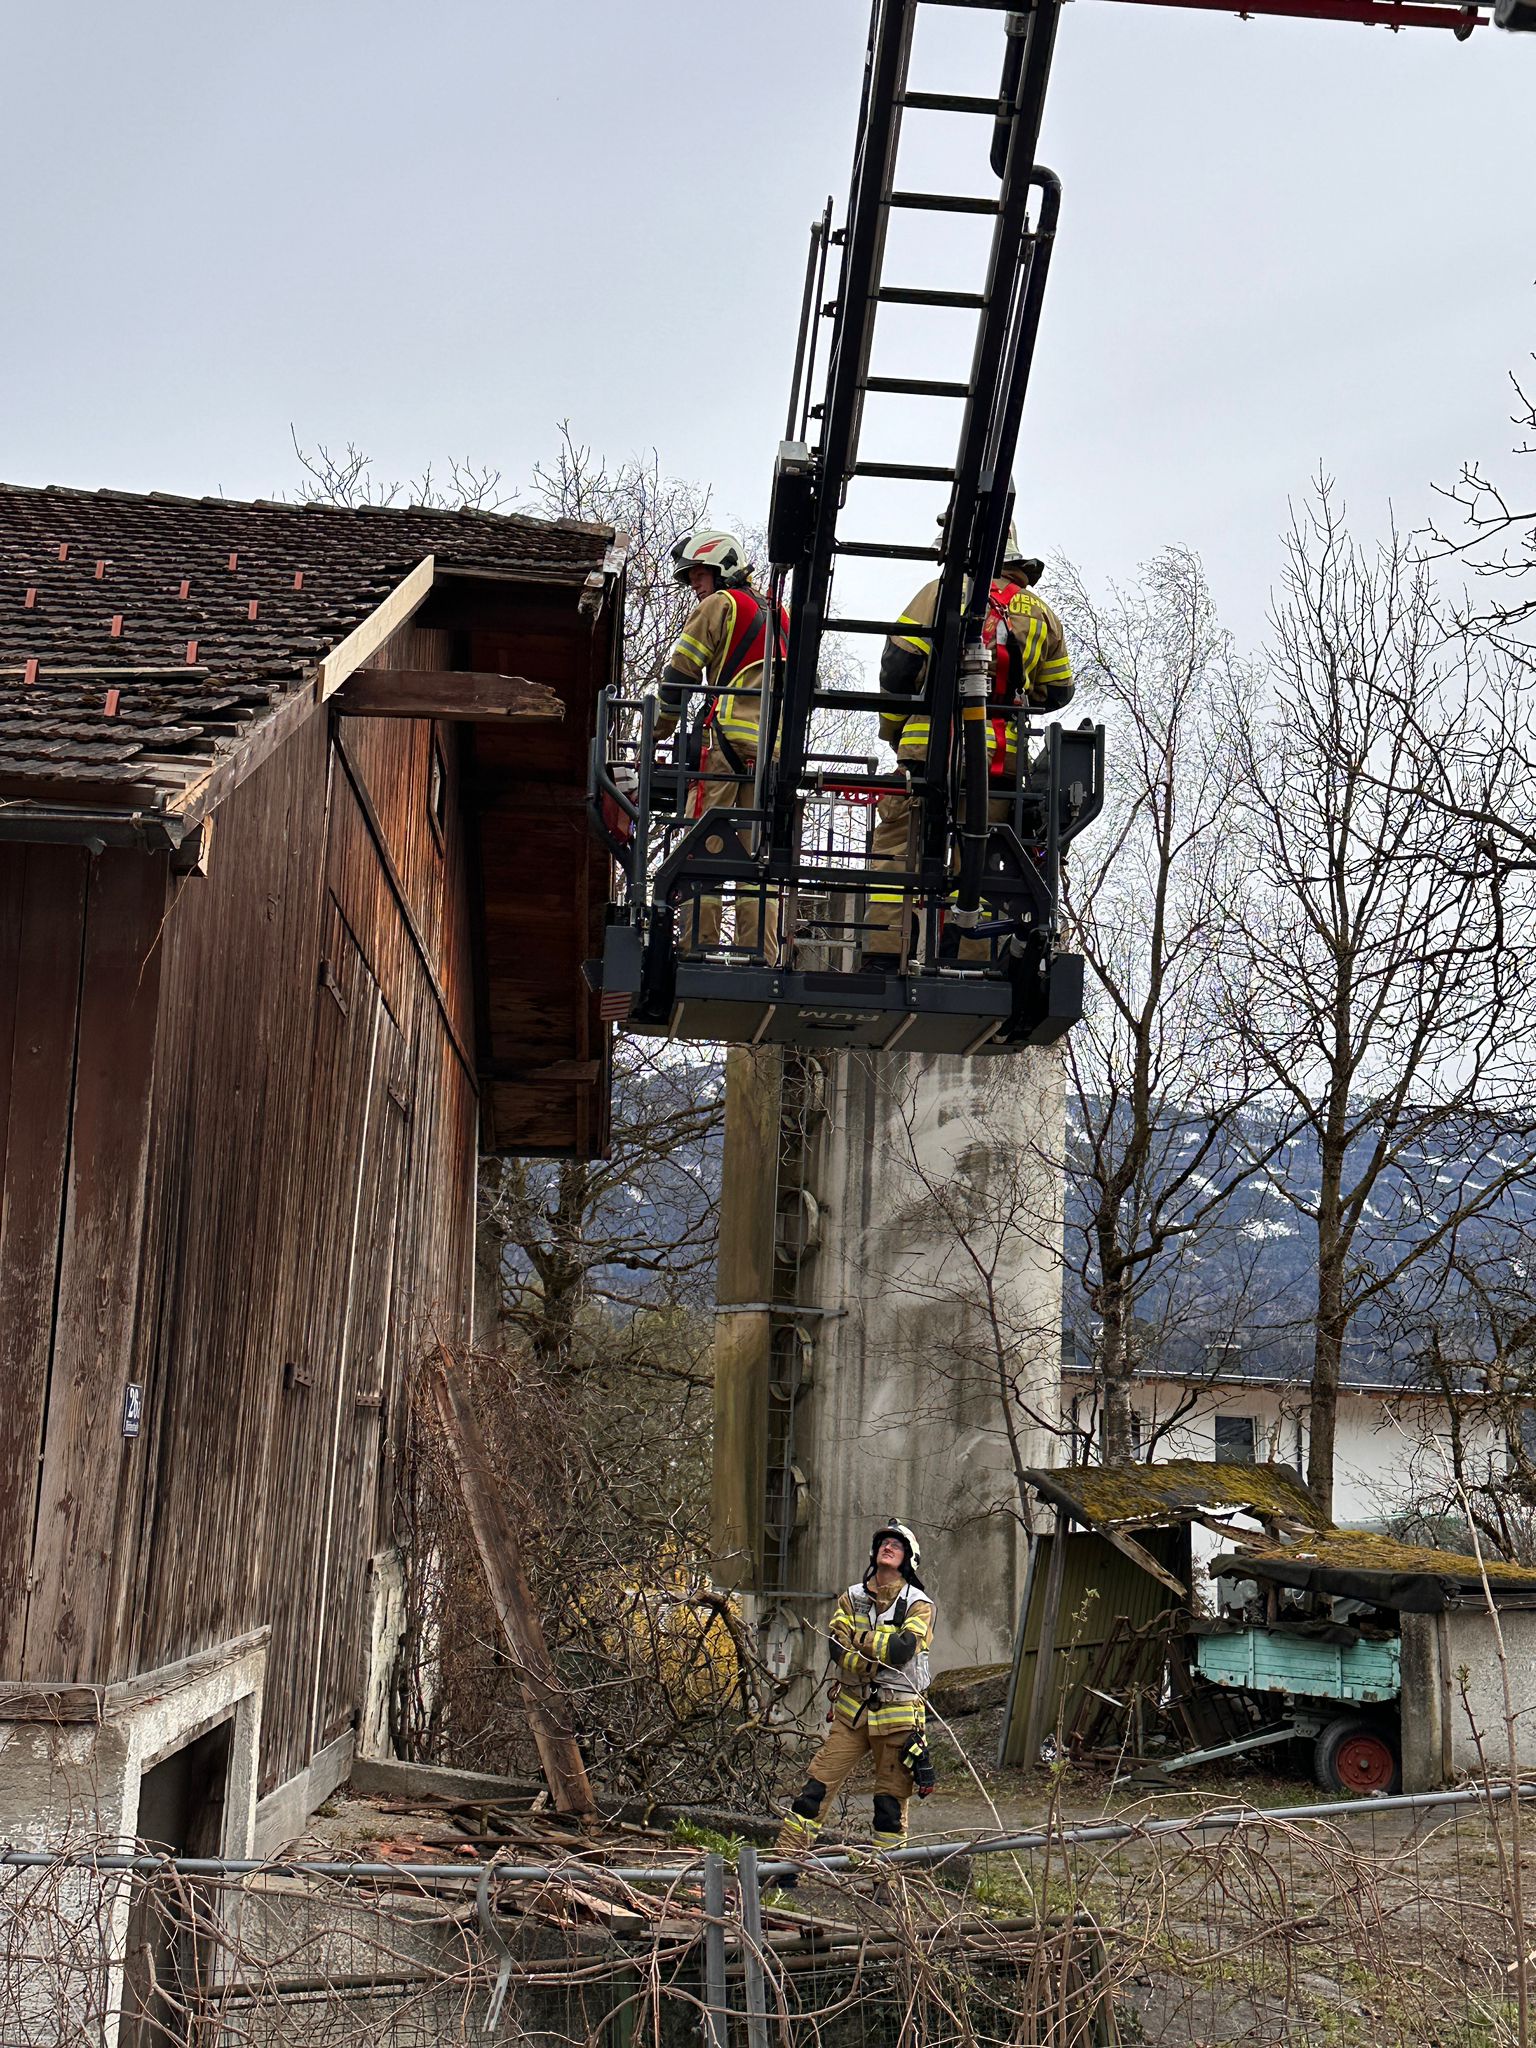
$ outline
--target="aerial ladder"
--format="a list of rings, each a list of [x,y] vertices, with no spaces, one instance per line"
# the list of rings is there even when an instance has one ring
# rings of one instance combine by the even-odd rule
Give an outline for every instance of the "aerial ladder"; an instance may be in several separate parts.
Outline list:
[[[692,707],[685,706],[671,763],[657,761],[654,696],[603,691],[591,753],[590,813],[618,876],[601,958],[587,965],[604,1015],[631,1030],[715,1041],[961,1053],[1002,1052],[1059,1038],[1082,1013],[1083,961],[1062,945],[1061,875],[1067,847],[1103,808],[1105,732],[1093,722],[1037,724],[1026,694],[1003,707],[993,695],[996,654],[988,608],[1013,514],[1013,467],[1061,201],[1060,180],[1035,155],[1063,0],[1007,8],[998,0],[873,0],[850,194],[842,226],[833,228],[831,203],[812,229],[786,432],[775,463],[767,536],[770,619],[788,602],[787,646],[768,631],[751,804],[700,810],[701,773],[686,749]],[[894,634],[927,639],[925,758],[891,768],[827,726],[839,716],[913,710],[913,701],[825,675],[828,635],[883,641]],[[997,91],[982,97],[924,90],[909,76],[919,14],[963,8],[1002,16],[1003,57]],[[986,259],[970,291],[887,275],[888,230],[902,212],[984,216],[992,224]],[[928,111],[972,117],[984,141],[989,190],[957,195],[904,184],[900,151],[905,118]],[[871,367],[882,308],[918,306],[975,316],[967,359],[953,378],[877,373]],[[932,625],[842,614],[833,603],[838,563],[855,559],[925,564],[939,584]],[[1472,33],[1491,11],[1466,0],[1247,0],[1240,12]],[[930,465],[864,447],[867,398],[952,402],[954,456]],[[936,535],[870,536],[846,531],[849,487],[862,478],[942,486],[946,504]],[[908,795],[914,824],[904,865],[873,859],[869,828],[882,795]],[[754,943],[698,942],[704,900],[759,906]],[[901,898],[903,938],[894,965],[867,961],[871,901]],[[989,779],[988,729],[1000,712],[1012,725],[1016,775],[1005,786]],[[1492,19],[1507,29],[1536,29],[1536,0],[1494,0]],[[828,326],[824,388],[812,402],[822,325]],[[1232,0],[1121,0],[1230,10]]]

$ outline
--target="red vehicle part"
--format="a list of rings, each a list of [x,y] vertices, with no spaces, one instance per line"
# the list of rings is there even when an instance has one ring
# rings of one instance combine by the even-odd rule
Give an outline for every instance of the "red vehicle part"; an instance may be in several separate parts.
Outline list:
[[[1400,1761],[1394,1731],[1386,1723],[1348,1715],[1326,1725],[1318,1736],[1314,1752],[1315,1777],[1323,1789],[1358,1796],[1396,1792],[1400,1786]]]

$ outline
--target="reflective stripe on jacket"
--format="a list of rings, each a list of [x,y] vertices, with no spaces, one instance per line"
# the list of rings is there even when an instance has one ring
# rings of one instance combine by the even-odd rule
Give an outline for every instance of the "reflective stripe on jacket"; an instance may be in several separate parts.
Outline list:
[[[866,1725],[872,1734],[881,1734],[923,1723],[924,1699],[929,1682],[929,1650],[933,1635],[935,1605],[928,1593],[906,1587],[882,1610],[866,1586],[858,1583],[840,1594],[830,1627],[838,1685],[833,1712],[846,1726]],[[917,1638],[917,1652],[907,1664],[898,1668],[884,1661],[892,1637],[903,1628]]]
[[[1010,772],[1015,746],[1014,721],[1004,710],[1024,695],[1035,708],[1058,710],[1070,700],[1074,686],[1064,631],[1055,611],[1031,588],[1005,575],[992,584],[983,634],[998,651],[989,747],[994,774]],[[916,701],[913,713],[885,712],[880,719],[881,737],[902,755],[926,754],[931,722],[919,696],[926,679],[929,638],[895,634],[887,644],[920,659],[913,692]],[[936,580],[924,586],[898,620],[898,625],[931,626],[935,615],[939,585]]]
[[[757,749],[767,621],[767,601],[749,585],[718,589],[700,603],[689,616],[667,662],[668,672],[686,683],[703,683],[715,695],[706,721],[738,749],[750,752]],[[787,620],[781,606],[779,624],[781,653],[787,640]],[[666,708],[657,730],[667,730]],[[673,694],[664,686],[664,699]]]

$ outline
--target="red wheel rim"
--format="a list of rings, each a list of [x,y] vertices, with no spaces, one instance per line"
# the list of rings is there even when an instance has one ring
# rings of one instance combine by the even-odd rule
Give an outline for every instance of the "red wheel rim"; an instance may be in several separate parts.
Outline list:
[[[1348,1735],[1340,1742],[1335,1755],[1335,1771],[1343,1787],[1350,1792],[1365,1793],[1388,1790],[1395,1775],[1395,1758],[1387,1741],[1378,1734],[1362,1730]]]

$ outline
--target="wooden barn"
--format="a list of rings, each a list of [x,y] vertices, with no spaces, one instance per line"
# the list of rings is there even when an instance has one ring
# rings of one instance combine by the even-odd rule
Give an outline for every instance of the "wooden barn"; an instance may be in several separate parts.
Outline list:
[[[480,1148],[592,1157],[605,1146],[608,1040],[579,968],[599,944],[608,872],[584,821],[586,751],[595,697],[621,656],[624,550],[605,527],[467,512],[319,507],[0,487],[0,1840],[52,1843],[83,1826],[242,1854],[290,1835],[382,1728],[394,1581],[395,1477],[408,1369],[435,1339],[466,1334],[471,1306],[475,1166]]]

